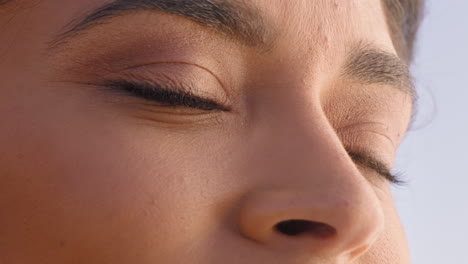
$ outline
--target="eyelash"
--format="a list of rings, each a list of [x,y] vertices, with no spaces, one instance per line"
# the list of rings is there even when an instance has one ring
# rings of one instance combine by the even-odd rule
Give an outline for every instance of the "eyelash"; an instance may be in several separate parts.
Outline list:
[[[393,184],[399,186],[406,186],[408,184],[407,181],[403,180],[404,174],[403,172],[392,172],[390,173],[391,177],[391,180],[388,180]]]
[[[398,186],[404,186],[408,183],[402,179],[402,177],[403,173],[399,172],[394,172],[388,171],[384,173],[380,173],[379,171],[376,171],[378,174],[382,176],[392,184]]]
[[[213,100],[195,95],[180,88],[175,89],[166,87],[162,85],[145,82],[135,82],[124,80],[120,80],[116,81],[109,81],[103,85],[118,92],[122,92],[144,99],[156,102],[168,107],[179,107],[192,108],[205,111],[229,111],[229,109],[216,102]]]
[[[157,102],[163,105],[173,107],[181,107],[192,108],[205,111],[214,111],[218,110],[223,111],[229,111],[229,109],[221,105],[210,99],[199,97],[181,89],[171,89],[158,84],[152,84],[145,82],[134,82],[123,80],[107,82],[104,86],[108,87],[116,91],[125,93],[148,100]],[[374,171],[394,185],[406,185],[406,182],[401,179],[401,173],[394,173],[389,170],[378,161],[368,156],[370,155],[348,151],[348,154],[354,162]]]
[[[393,173],[388,169],[379,161],[375,159],[369,154],[363,154],[351,151],[348,151],[348,154],[355,163],[372,170],[387,180],[394,185],[403,186],[407,184],[402,178],[402,173]]]

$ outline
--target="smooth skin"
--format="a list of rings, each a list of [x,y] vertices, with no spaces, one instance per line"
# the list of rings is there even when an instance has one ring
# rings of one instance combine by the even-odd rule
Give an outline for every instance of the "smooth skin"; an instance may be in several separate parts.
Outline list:
[[[250,45],[178,15],[152,11],[136,11],[108,21],[53,47],[50,43],[75,21],[109,1],[93,0],[14,0],[0,8],[0,263],[11,264],[107,263],[170,264],[176,263],[223,264],[245,263],[318,264],[341,263],[378,264],[410,264],[406,241],[391,195],[389,182],[374,170],[356,162],[347,153],[351,151],[373,153],[391,169],[395,154],[410,121],[412,110],[412,95],[393,84],[364,80],[343,74],[347,60],[356,46],[363,45],[397,55],[379,0],[249,0],[229,0],[234,4],[255,10],[266,26],[265,38],[268,48]],[[110,80],[144,81],[187,91],[225,106],[225,110],[206,110],[185,106],[174,107],[104,87],[103,83]],[[300,219],[313,224],[296,235],[288,235],[277,228],[278,223]]]

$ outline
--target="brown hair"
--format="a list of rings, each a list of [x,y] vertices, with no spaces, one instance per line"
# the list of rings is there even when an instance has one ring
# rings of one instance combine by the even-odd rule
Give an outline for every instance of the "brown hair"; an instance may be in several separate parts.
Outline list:
[[[416,37],[423,14],[424,4],[424,0],[382,0],[384,5],[385,13],[388,23],[389,29],[392,35],[393,43],[400,57],[409,63],[414,58],[414,49]]]

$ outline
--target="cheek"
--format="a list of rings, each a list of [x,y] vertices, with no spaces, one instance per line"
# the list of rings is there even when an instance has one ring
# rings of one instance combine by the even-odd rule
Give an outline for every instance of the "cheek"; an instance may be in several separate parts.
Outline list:
[[[368,263],[391,264],[395,263],[410,264],[410,255],[406,239],[400,220],[393,202],[389,194],[386,198],[381,199],[385,216],[385,226],[384,230],[380,235],[378,239],[372,247],[362,258],[359,263]]]
[[[157,259],[177,255],[174,250],[194,241],[195,236],[210,226],[210,212],[199,208],[206,208],[218,193],[205,190],[216,190],[216,181],[203,165],[211,163],[202,145],[206,145],[202,137],[178,135],[171,137],[170,133],[137,125],[91,103],[89,98],[77,96],[56,99],[41,97],[44,102],[41,108],[34,102],[22,104],[21,111],[3,119],[8,130],[1,132],[0,140],[3,150],[0,154],[0,234],[0,245],[10,245],[4,250],[0,246],[0,254],[13,257],[51,255],[56,257],[84,255],[91,259],[130,263],[134,262],[143,263],[147,259]],[[48,254],[51,250],[58,251],[53,254]],[[14,253],[13,249],[23,249]]]

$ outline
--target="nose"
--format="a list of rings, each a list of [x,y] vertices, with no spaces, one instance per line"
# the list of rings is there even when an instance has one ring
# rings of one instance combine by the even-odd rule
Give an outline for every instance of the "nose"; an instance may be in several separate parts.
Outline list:
[[[264,190],[252,194],[245,199],[241,212],[239,222],[241,232],[250,239],[266,245],[294,245],[305,254],[312,255],[316,257],[335,258],[345,258],[350,261],[365,253],[376,239],[382,228],[383,221],[381,213],[377,206],[371,202],[349,197],[345,198],[346,194],[333,192],[311,193],[306,190]]]
[[[281,148],[283,140],[279,138],[272,139],[274,132],[262,138],[270,144],[256,147],[262,153],[256,152],[252,167],[261,168],[254,172],[268,174],[264,183],[260,183],[244,196],[238,215],[239,229],[243,236],[266,246],[273,245],[288,248],[292,245],[312,258],[318,256],[329,259],[345,259],[344,263],[354,260],[366,252],[378,238],[384,223],[383,211],[372,185],[364,178],[348,156],[337,138],[330,133],[321,131],[309,134],[309,147],[303,136],[287,137],[288,156]],[[271,147],[271,142],[275,142],[276,146]]]

